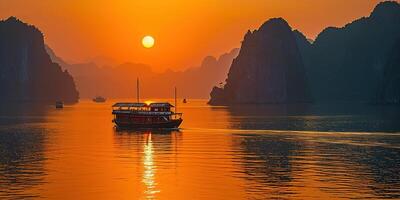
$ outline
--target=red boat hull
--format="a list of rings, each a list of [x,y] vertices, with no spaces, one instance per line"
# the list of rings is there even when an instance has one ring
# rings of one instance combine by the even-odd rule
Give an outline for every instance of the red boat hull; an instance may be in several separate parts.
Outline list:
[[[122,128],[163,128],[168,129],[179,128],[179,127],[183,120],[181,119],[173,119],[169,121],[165,122],[160,122],[144,123],[140,123],[135,121],[129,120],[120,120],[116,119],[112,121],[116,124],[117,127]]]

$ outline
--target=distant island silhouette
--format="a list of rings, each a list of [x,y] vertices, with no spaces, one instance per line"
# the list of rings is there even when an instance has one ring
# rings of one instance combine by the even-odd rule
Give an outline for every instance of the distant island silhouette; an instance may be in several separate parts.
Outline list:
[[[180,96],[192,98],[206,98],[210,90],[214,85],[224,81],[225,77],[234,58],[238,55],[239,49],[233,49],[229,52],[222,55],[217,58],[210,56],[204,58],[200,66],[189,68],[183,71],[174,71],[170,70],[160,73],[152,71],[151,67],[147,65],[138,63],[125,63],[114,66],[105,65],[101,66],[93,62],[73,64],[68,63],[58,56],[48,45],[46,49],[53,61],[59,63],[63,68],[68,70],[74,77],[81,97],[86,98],[92,98],[97,95],[102,95],[107,97],[120,98],[130,98],[135,96],[135,90],[136,78],[139,77],[141,81],[142,93],[143,97],[164,98],[170,98],[173,94],[173,87],[178,87]]]
[[[246,103],[287,103],[311,101],[316,102],[357,102],[386,104],[387,103],[400,103],[400,62],[399,58],[400,50],[399,46],[400,38],[400,4],[394,1],[387,1],[378,4],[369,17],[361,18],[341,28],[329,27],[322,31],[312,44],[299,30],[292,31],[284,19],[270,19],[257,30],[246,34],[239,54],[231,66],[226,83],[223,87],[214,87],[211,93],[210,105],[226,105]]]
[[[73,78],[67,71],[62,71],[61,67],[56,63],[52,62],[45,49],[43,34],[35,27],[22,22],[15,17],[11,17],[6,20],[0,21],[0,92],[1,96],[0,101],[19,102],[48,102],[63,101],[67,103],[74,103],[78,101],[79,97],[78,91],[76,90]]]

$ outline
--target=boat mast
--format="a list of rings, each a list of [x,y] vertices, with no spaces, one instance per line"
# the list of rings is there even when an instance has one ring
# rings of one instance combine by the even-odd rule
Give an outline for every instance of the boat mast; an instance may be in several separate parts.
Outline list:
[[[175,113],[177,113],[177,89],[175,86]]]
[[[141,102],[140,101],[139,96],[139,91],[140,93],[139,88],[139,78],[137,78],[137,103]]]

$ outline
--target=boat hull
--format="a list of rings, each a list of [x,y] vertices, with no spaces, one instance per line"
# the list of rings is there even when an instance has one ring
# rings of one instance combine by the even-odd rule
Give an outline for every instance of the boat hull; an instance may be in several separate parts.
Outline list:
[[[151,128],[158,129],[170,129],[179,128],[179,127],[183,120],[181,119],[174,119],[167,122],[149,123],[139,123],[130,121],[120,120],[113,120],[117,127],[121,128],[140,129],[153,129]]]
[[[103,103],[107,101],[104,99],[93,99],[92,98],[93,102],[99,103]]]

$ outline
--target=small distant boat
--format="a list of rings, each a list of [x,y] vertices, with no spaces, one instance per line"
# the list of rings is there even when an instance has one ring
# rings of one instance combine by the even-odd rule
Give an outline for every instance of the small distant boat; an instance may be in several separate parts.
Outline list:
[[[93,98],[93,101],[99,103],[101,103],[106,102],[106,98],[100,96],[96,96],[98,97]]]
[[[187,101],[185,97],[183,100],[183,103],[187,103]]]
[[[64,103],[61,101],[56,101],[55,106],[57,109],[60,109],[64,107]]]

